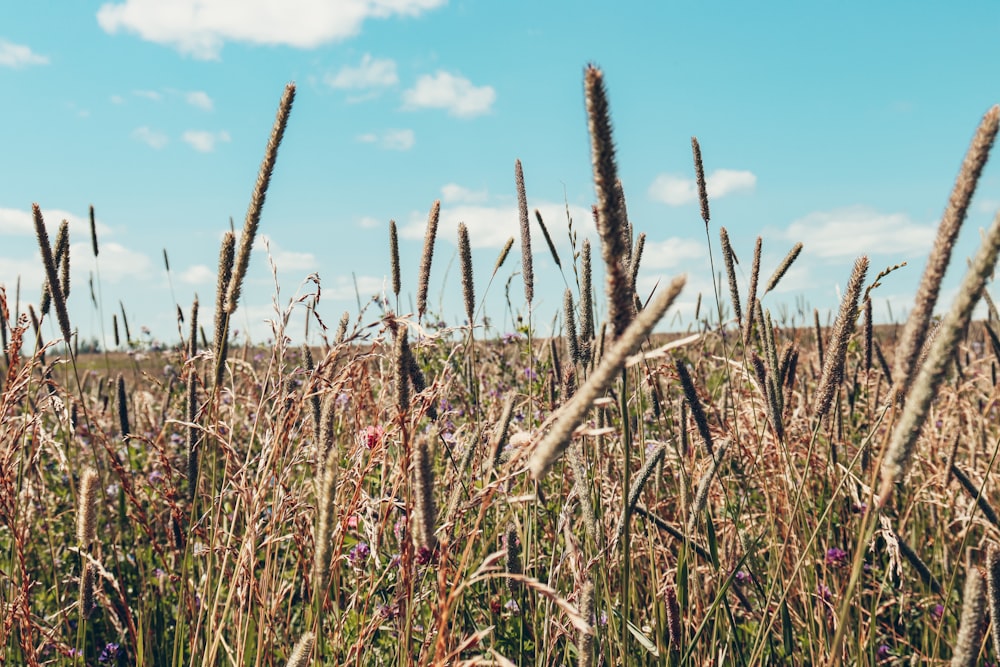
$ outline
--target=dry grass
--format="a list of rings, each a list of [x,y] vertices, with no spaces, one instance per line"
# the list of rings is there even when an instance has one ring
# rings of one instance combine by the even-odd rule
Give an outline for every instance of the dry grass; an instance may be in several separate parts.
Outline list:
[[[931,386],[930,400],[901,402],[887,375],[899,332],[894,324],[855,331],[863,286],[865,262],[858,262],[835,332],[825,330],[804,311],[779,320],[757,294],[759,240],[743,320],[727,323],[720,295],[713,315],[670,337],[649,334],[684,285],[667,281],[639,311],[628,272],[640,258],[616,178],[603,76],[587,69],[603,257],[612,273],[607,345],[595,330],[588,246],[573,254],[574,284],[563,300],[568,335],[549,341],[535,337],[530,325],[501,337],[486,327],[468,275],[455,329],[421,328],[418,313],[347,316],[333,341],[313,349],[289,349],[282,334],[293,308],[278,313],[273,348],[230,345],[227,318],[239,293],[238,268],[219,281],[213,345],[196,346],[194,322],[183,345],[146,356],[63,356],[32,347],[27,317],[11,322],[6,292],[0,291],[7,355],[0,388],[0,662],[18,665],[454,665],[946,664],[978,664],[998,658],[986,634],[985,609],[998,609],[994,467],[1000,439],[996,374],[1000,345],[990,329],[967,319],[997,258],[994,246],[983,248],[957,303],[915,374],[914,393]],[[880,505],[876,496],[885,449],[902,427],[907,435],[905,467],[891,458]],[[439,208],[432,206],[418,291],[426,295]],[[53,262],[46,274],[57,309],[62,285]],[[224,242],[222,266],[233,266],[234,238]],[[962,612],[962,590],[974,591],[976,604]],[[990,601],[981,597],[988,550]],[[260,218],[261,189],[247,220]]]

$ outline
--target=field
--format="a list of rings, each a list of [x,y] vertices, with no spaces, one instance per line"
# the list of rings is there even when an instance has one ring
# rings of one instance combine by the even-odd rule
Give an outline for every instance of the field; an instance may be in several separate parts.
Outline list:
[[[1000,107],[987,112],[966,154],[908,321],[873,326],[870,306],[886,270],[857,258],[832,327],[815,311],[776,315],[762,302],[798,255],[797,245],[779,267],[761,267],[759,238],[748,285],[737,284],[727,232],[712,225],[697,141],[692,144],[708,247],[724,281],[704,299],[686,332],[653,333],[684,287],[684,278],[664,279],[652,296],[634,290],[644,237],[629,225],[616,168],[602,73],[590,67],[585,82],[594,167],[599,247],[574,239],[571,257],[559,257],[540,218],[542,234],[568,285],[562,313],[534,312],[528,211],[518,166],[524,294],[517,331],[492,330],[476,299],[464,226],[459,231],[464,313],[425,312],[439,207],[431,206],[414,314],[403,312],[395,227],[388,242],[393,291],[327,329],[317,316],[310,325],[324,343],[310,348],[290,345],[279,316],[272,346],[230,345],[230,327],[295,88],[284,93],[241,238],[222,241],[216,303],[177,310],[187,338],[173,349],[73,355],[59,342],[73,340],[59,267],[68,244],[50,243],[39,208],[34,213],[52,303],[29,309],[0,290],[5,352],[0,401],[0,662],[15,665],[531,665],[984,664],[1000,654],[1000,554],[992,472],[1000,443],[997,412],[998,321],[986,288],[1000,249],[1000,215],[987,232],[953,303],[936,303],[941,277],[997,130]],[[40,317],[56,320],[62,339],[39,346]],[[540,338],[535,327],[555,316],[560,337]],[[986,321],[971,319],[982,296],[990,314]],[[506,264],[513,237],[493,268],[495,278]],[[593,278],[595,261],[601,263],[606,296]]]

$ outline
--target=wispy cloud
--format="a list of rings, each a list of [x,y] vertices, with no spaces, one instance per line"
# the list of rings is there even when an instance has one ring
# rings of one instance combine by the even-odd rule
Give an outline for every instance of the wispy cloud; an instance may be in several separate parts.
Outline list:
[[[150,90],[134,90],[133,93],[134,96],[149,100],[155,102],[159,102],[163,100],[163,96],[161,92]]]
[[[678,206],[696,202],[698,198],[696,180],[670,174],[659,174],[655,178],[648,191],[651,199],[673,206]],[[744,170],[719,169],[706,176],[706,188],[710,200],[721,198],[734,193],[750,193],[755,189],[757,178],[752,172]]]
[[[359,219],[358,224],[361,228],[368,229],[376,228],[382,225],[378,219],[371,216],[364,216]]]
[[[519,226],[517,206],[513,198],[505,197],[491,204],[489,195],[487,191],[474,192],[456,184],[448,184],[442,190],[445,201],[440,213],[438,236],[454,244],[457,240],[457,227],[460,222],[466,223],[469,232],[470,244],[473,248],[501,248],[511,236],[518,238]],[[560,246],[566,243],[566,234],[559,232],[566,219],[566,203],[540,200],[531,202],[531,210],[538,208],[555,243]],[[403,238],[422,239],[426,229],[426,212],[413,212],[399,231]],[[593,230],[592,217],[588,208],[570,204],[570,214],[574,221],[574,228],[583,234]],[[540,241],[533,246],[533,251],[547,253],[547,249],[532,214],[531,218],[532,232]]]
[[[186,102],[190,105],[206,111],[210,111],[213,109],[214,105],[213,101],[209,95],[203,91],[190,91],[184,94]]]
[[[415,144],[415,134],[413,130],[409,129],[393,129],[380,133],[367,133],[357,136],[358,142],[376,144],[381,148],[389,150],[406,151],[411,149]]]
[[[355,277],[341,275],[334,277],[332,281],[326,279],[323,283],[323,297],[338,301],[347,301],[354,302],[358,296],[363,302],[374,296],[381,296],[387,289],[386,279],[382,277],[361,275]]]
[[[309,252],[291,250],[281,247],[273,238],[266,235],[261,235],[255,240],[254,248],[259,250],[262,254],[266,252],[270,257],[279,272],[290,272],[303,273],[315,270],[319,265],[317,258],[313,253]]]
[[[29,46],[16,44],[0,38],[0,66],[12,68],[20,68],[33,65],[43,65],[49,63],[49,57],[34,53]]]
[[[35,234],[33,219],[31,211],[11,208],[0,208],[0,235],[10,235],[15,236]],[[43,209],[43,217],[48,228],[58,224],[63,220],[69,221],[71,236],[85,235],[88,239],[90,234],[89,219],[61,209]],[[99,240],[112,230],[98,218],[95,221]]]
[[[232,139],[227,131],[222,131],[216,132],[206,131],[188,130],[183,133],[182,140],[187,143],[198,152],[213,152],[217,144],[221,142],[228,142]]]
[[[804,252],[826,259],[852,257],[862,254],[892,254],[898,256],[911,256],[929,251],[936,233],[935,224],[921,224],[911,220],[905,213],[881,213],[867,206],[853,206],[827,211],[813,212],[792,222],[782,235],[791,242],[801,241],[804,245]]]
[[[496,93],[493,87],[486,85],[477,87],[464,77],[441,70],[432,75],[423,75],[419,77],[414,87],[405,91],[403,95],[404,109],[408,110],[425,109],[444,109],[453,117],[468,118],[488,113],[496,99]]]
[[[374,58],[369,54],[365,54],[357,67],[343,66],[336,74],[328,74],[324,79],[325,83],[331,87],[339,89],[367,89],[391,86],[399,82],[395,60]]]
[[[205,265],[193,265],[182,271],[179,275],[179,280],[185,284],[198,285],[210,285],[217,282],[217,277],[215,272]]]
[[[647,269],[676,269],[694,260],[707,259],[708,255],[704,241],[675,237],[671,237],[660,241],[651,241],[647,239],[644,245],[643,252],[640,263],[640,270]]]
[[[390,18],[396,16],[415,16],[445,4],[445,0],[341,0],[333,3],[328,0],[173,0],[167,3],[160,0],[126,0],[103,4],[97,12],[98,23],[109,35],[123,31],[136,34],[144,40],[172,47],[184,54],[201,59],[218,59],[226,41],[265,45],[282,45],[308,49],[357,35],[366,20]]]
[[[154,149],[161,149],[167,145],[169,141],[167,135],[160,131],[152,129],[147,126],[141,126],[132,131],[132,137],[137,140],[142,142]]]
[[[100,280],[115,283],[127,280],[131,281],[148,279],[152,274],[153,263],[148,256],[140,252],[129,248],[118,242],[111,241],[100,244]],[[89,240],[87,242],[73,243],[71,247],[71,257],[81,259],[73,261],[85,272],[94,271],[96,267]],[[86,279],[86,274],[81,272],[79,282]]]
[[[474,191],[454,183],[449,183],[442,187],[441,191],[443,201],[449,203],[457,202],[470,203],[480,203],[485,202],[488,198],[488,191],[484,189],[478,191]]]

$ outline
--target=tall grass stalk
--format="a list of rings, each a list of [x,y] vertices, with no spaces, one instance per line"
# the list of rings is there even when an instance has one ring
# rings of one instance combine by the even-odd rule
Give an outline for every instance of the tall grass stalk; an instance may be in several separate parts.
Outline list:
[[[931,341],[926,360],[919,369],[901,415],[895,427],[882,465],[881,486],[879,493],[879,504],[884,506],[891,496],[894,484],[901,481],[911,464],[915,446],[933,399],[945,376],[946,370],[963,332],[968,326],[972,313],[987,280],[994,270],[1000,250],[1000,212],[995,217],[963,280],[958,293]]]
[[[941,281],[950,262],[951,253],[975,190],[1000,126],[1000,105],[995,105],[985,114],[973,138],[962,164],[948,203],[939,225],[938,232],[915,298],[914,308],[904,326],[898,345],[893,369],[894,385],[900,398],[907,396],[917,371],[917,362],[925,342],[930,321],[940,288]]]

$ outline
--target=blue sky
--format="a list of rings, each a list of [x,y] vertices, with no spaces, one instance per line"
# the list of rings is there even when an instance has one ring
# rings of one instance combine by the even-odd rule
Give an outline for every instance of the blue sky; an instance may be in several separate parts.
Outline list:
[[[1000,99],[996,68],[1000,2],[742,3],[483,2],[430,0],[116,0],[112,2],[6,3],[0,7],[0,86],[5,91],[0,134],[0,280],[11,299],[20,274],[22,302],[38,302],[42,270],[30,223],[31,202],[40,203],[52,235],[61,218],[71,220],[73,280],[70,315],[83,338],[100,337],[99,319],[86,288],[93,267],[86,208],[95,205],[99,224],[101,289],[106,325],[122,300],[134,333],[144,325],[161,339],[176,341],[175,298],[186,312],[196,292],[205,314],[211,312],[219,242],[231,215],[240,229],[283,85],[294,80],[299,90],[260,224],[277,268],[281,304],[313,289],[302,282],[313,272],[322,280],[321,316],[332,326],[344,310],[356,311],[353,273],[364,300],[388,287],[388,220],[400,225],[405,313],[414,293],[424,226],[432,201],[442,199],[442,219],[431,279],[431,305],[453,324],[463,320],[454,238],[460,220],[469,225],[478,296],[482,296],[499,249],[518,230],[513,172],[515,158],[523,161],[529,208],[541,210],[567,265],[566,203],[579,233],[593,235],[588,213],[593,194],[582,90],[583,67],[592,61],[605,71],[630,219],[648,237],[639,280],[644,289],[684,271],[690,278],[674,327],[690,320],[697,293],[712,294],[705,234],[694,196],[690,136],[700,138],[712,199],[711,237],[718,259],[718,226],[726,226],[740,261],[741,287],[745,295],[754,238],[764,236],[763,281],[796,240],[806,244],[798,263],[764,305],[794,313],[796,302],[833,310],[857,254],[870,254],[873,272],[905,260],[911,264],[887,279],[873,297],[880,318],[905,314],[964,151],[983,113]],[[274,282],[262,242],[255,251],[235,327],[264,340],[273,317]],[[1000,172],[995,159],[985,170],[948,277],[947,295],[1000,204]],[[562,281],[534,224],[535,319],[546,332],[561,303]],[[490,290],[485,311],[500,331],[513,328],[502,291],[521,260],[516,247]],[[510,282],[513,307],[524,308],[520,277]],[[301,336],[303,314],[298,307],[290,334]],[[172,291],[162,259],[169,253]]]

